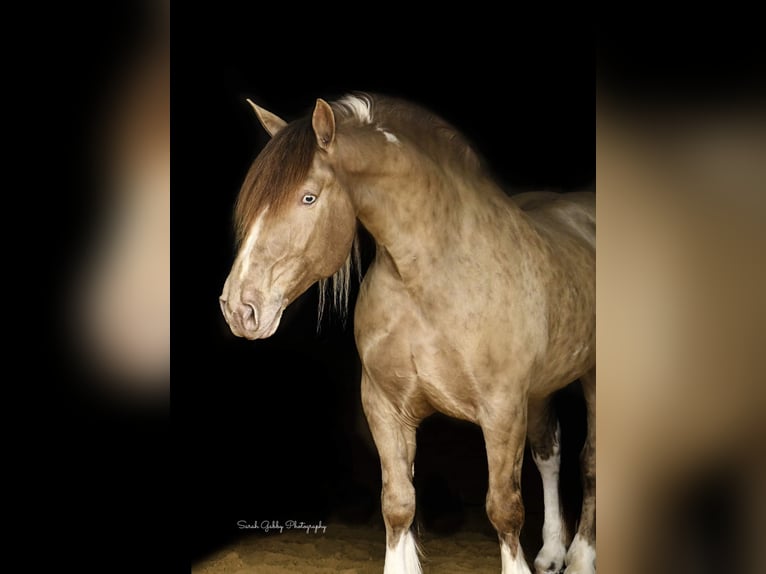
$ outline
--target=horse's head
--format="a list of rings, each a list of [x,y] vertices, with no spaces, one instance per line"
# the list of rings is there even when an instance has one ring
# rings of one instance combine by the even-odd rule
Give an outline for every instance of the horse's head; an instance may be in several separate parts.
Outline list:
[[[272,138],[252,164],[238,197],[235,213],[239,250],[220,297],[223,315],[235,335],[250,339],[269,338],[277,329],[284,309],[314,283],[333,275],[348,258],[356,232],[356,215],[348,195],[334,174],[333,159],[336,152],[334,113],[330,105],[320,98],[311,116],[287,123],[275,115],[251,103],[259,119]]]

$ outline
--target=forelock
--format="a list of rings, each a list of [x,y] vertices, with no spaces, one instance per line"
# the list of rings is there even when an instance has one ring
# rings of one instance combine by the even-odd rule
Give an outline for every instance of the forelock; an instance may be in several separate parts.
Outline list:
[[[291,195],[308,177],[316,149],[316,142],[309,117],[296,120],[288,124],[272,138],[254,160],[241,187],[234,210],[234,220],[237,244],[241,243],[250,227],[260,213],[268,206],[270,214],[276,214],[283,209]]]

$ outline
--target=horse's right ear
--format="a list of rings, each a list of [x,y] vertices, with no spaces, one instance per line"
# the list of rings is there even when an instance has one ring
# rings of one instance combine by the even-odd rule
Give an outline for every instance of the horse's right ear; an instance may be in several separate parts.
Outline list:
[[[288,124],[285,121],[276,115],[261,107],[248,98],[247,101],[252,107],[256,114],[261,124],[268,133],[272,137]]]

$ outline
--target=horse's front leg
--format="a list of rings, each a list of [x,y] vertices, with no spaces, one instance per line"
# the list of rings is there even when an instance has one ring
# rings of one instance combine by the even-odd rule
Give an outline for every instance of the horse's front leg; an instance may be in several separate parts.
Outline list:
[[[386,549],[384,574],[422,574],[416,541],[411,528],[415,513],[416,502],[413,481],[413,466],[416,448],[416,424],[408,423],[405,419],[367,376],[363,374],[362,383],[362,403],[367,420],[380,457],[382,474],[382,485],[381,504],[386,530]]]
[[[520,532],[524,521],[524,508],[521,493],[521,472],[526,435],[527,405],[523,402],[489,413],[481,422],[488,459],[489,482],[486,503],[486,509],[488,517],[498,533],[501,551],[502,574],[530,574],[530,570],[525,558],[519,539]]]

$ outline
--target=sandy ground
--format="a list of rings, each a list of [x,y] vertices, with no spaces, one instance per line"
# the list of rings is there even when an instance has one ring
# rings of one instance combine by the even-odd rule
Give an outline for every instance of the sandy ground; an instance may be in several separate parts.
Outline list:
[[[385,534],[382,522],[366,525],[349,525],[330,521],[324,534],[293,530],[270,534],[247,534],[195,563],[192,568],[192,574],[283,574],[292,573],[315,574],[381,574],[383,570],[385,547]],[[474,514],[459,532],[444,536],[421,531],[420,538],[424,553],[422,562],[424,574],[436,574],[499,573],[501,568],[497,539],[485,516]],[[528,516],[522,541],[528,561],[532,561],[539,546],[539,536],[536,532],[540,525],[541,516]]]
[[[192,569],[192,574],[284,574],[288,573],[325,574],[379,574],[383,572],[384,546],[384,531],[368,526],[331,525],[324,535],[294,531],[265,536],[253,535],[245,537],[196,564]],[[499,548],[496,542],[485,534],[472,532],[461,532],[450,537],[423,539],[426,554],[423,563],[425,573],[457,573],[500,572]]]

